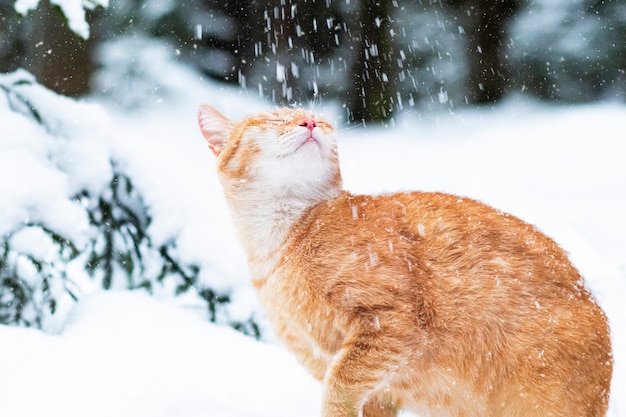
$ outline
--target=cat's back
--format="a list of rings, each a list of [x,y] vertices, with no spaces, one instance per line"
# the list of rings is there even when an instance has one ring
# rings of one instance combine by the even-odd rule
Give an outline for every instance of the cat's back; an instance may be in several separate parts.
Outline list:
[[[355,322],[375,330],[384,319],[395,324],[386,330],[395,333],[409,352],[415,352],[413,368],[431,376],[432,396],[445,395],[436,388],[450,375],[440,369],[454,369],[454,379],[472,381],[487,392],[506,378],[519,385],[518,394],[542,397],[544,390],[565,388],[574,394],[579,386],[592,387],[579,399],[572,393],[571,403],[596,401],[599,411],[606,406],[612,363],[607,319],[583,284],[583,279],[557,244],[530,224],[474,200],[441,193],[410,192],[375,196],[357,196],[347,193],[312,208],[293,229],[285,254],[290,275],[300,281],[295,288],[317,294],[312,310],[320,306],[332,310],[348,328]],[[505,389],[501,394],[493,393],[489,401],[508,401]]]
[[[432,192],[409,192],[373,196],[344,193],[339,197],[319,204],[306,213],[294,227],[290,237],[291,242],[296,244],[317,245],[316,240],[320,240],[320,250],[324,247],[324,241],[338,249],[357,249],[365,245],[379,254],[394,252],[394,244],[403,243],[402,247],[417,256],[422,255],[432,264],[466,267],[463,263],[475,258],[485,259],[497,252],[505,252],[512,256],[550,251],[562,258],[565,254],[555,243],[532,226],[516,218],[477,201],[449,194]]]
[[[296,268],[307,271],[306,279],[327,296],[348,310],[364,312],[376,299],[379,306],[394,308],[404,304],[421,304],[414,297],[426,298],[427,311],[419,311],[420,315],[433,318],[432,325],[462,331],[469,321],[487,323],[505,321],[509,330],[526,326],[529,319],[532,326],[554,329],[557,322],[578,320],[581,334],[595,326],[606,332],[606,319],[586,289],[582,278],[565,253],[555,242],[528,223],[474,200],[443,193],[411,192],[373,196],[344,194],[335,199],[322,203],[310,210],[294,228],[285,258]],[[471,316],[457,314],[472,311]]]
[[[419,291],[438,300],[439,305],[455,310],[469,308],[496,315],[549,308],[549,304],[591,304],[583,280],[564,252],[554,241],[526,222],[474,200],[444,193],[410,192],[375,196],[344,194],[337,198],[320,204],[310,210],[294,228],[288,248],[288,258],[314,272],[315,280],[325,282],[330,290],[353,284],[384,288],[394,298],[403,298],[402,293],[413,293],[418,286]]]
[[[583,282],[565,253],[556,243],[533,226],[515,217],[472,199],[449,194],[433,192],[408,192],[374,196],[345,193],[335,199],[321,203],[309,211],[294,228],[291,238],[293,243],[324,252],[322,262],[345,256],[365,255],[371,267],[403,264],[440,275],[465,273],[487,276],[497,274],[501,279],[510,276],[527,283],[549,279],[565,286],[578,288]]]

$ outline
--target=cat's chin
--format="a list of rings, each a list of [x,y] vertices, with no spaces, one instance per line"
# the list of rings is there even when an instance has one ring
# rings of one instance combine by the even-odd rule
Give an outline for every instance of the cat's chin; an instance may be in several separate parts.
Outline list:
[[[291,153],[282,157],[280,162],[282,166],[277,170],[273,170],[277,183],[285,190],[289,190],[294,194],[304,196],[324,195],[333,188],[332,179],[338,167],[336,158],[332,158],[332,151],[327,145],[327,138],[313,134],[303,138],[299,138],[298,144]]]
[[[299,145],[298,148],[299,149],[306,145],[310,143],[315,144],[318,146],[319,146],[319,142],[312,136],[310,136]]]
[[[318,158],[323,155],[323,150],[321,145],[318,141],[311,137],[301,142],[295,150],[290,154],[297,158],[302,156],[302,159],[307,158]],[[304,155],[298,155],[302,153]]]
[[[299,141],[295,148],[290,150],[286,153],[280,154],[277,159],[301,158],[302,156],[306,157],[307,153],[316,155],[319,157],[322,151],[320,143],[312,137]],[[304,153],[305,155],[299,155]]]
[[[264,183],[260,188],[271,189],[275,190],[276,194],[284,194],[299,195],[308,199],[306,195],[313,195],[324,194],[327,189],[332,186],[333,171],[331,166],[323,164],[324,161],[318,157],[317,161],[311,162],[311,158],[315,158],[312,154],[318,152],[308,149],[301,149],[289,158],[285,158],[280,162],[284,165],[278,170],[269,170],[263,173]],[[315,146],[314,144],[307,144],[304,148]]]

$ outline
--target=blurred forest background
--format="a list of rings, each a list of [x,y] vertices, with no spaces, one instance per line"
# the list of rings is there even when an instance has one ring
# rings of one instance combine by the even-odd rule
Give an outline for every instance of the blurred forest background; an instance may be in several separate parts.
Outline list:
[[[114,144],[113,133],[87,100],[73,100],[66,97],[87,97],[124,115],[140,115],[156,103],[168,116],[177,110],[176,100],[195,101],[199,96],[186,97],[198,85],[215,87],[217,81],[241,89],[243,99],[259,96],[276,105],[328,104],[343,111],[345,123],[393,125],[397,116],[416,118],[478,107],[490,107],[517,97],[555,104],[626,101],[626,0],[219,0],[0,0],[0,178],[20,179],[0,182],[0,223],[0,323],[53,329],[94,282],[104,289],[143,289],[153,294],[168,293],[203,306],[210,321],[226,324],[258,338],[263,334],[256,310],[230,276],[205,253],[190,251],[188,228],[198,228],[192,220],[161,230],[170,220],[151,186]],[[99,127],[82,130],[80,120],[104,123]],[[38,249],[41,242],[48,244],[49,253]]]
[[[277,104],[336,102],[344,108],[347,122],[387,122],[399,112],[454,111],[462,107],[492,105],[510,96],[522,94],[558,104],[600,101],[621,101],[626,97],[626,0],[258,0],[246,1],[188,0],[181,2],[158,0],[111,0],[106,8],[94,7],[88,11],[91,33],[86,40],[69,29],[59,8],[46,0],[23,17],[14,11],[15,0],[0,0],[0,73],[25,68],[50,89],[66,95],[112,94],[134,83],[150,88],[147,72],[137,59],[146,40],[166,43],[178,60],[223,83],[237,84]],[[112,66],[106,81],[95,76],[102,65]],[[115,49],[106,46],[116,42],[124,47]],[[132,102],[120,103],[132,107]]]

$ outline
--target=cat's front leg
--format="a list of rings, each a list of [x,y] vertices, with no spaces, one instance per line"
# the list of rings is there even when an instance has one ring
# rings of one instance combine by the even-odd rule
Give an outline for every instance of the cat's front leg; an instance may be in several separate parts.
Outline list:
[[[348,338],[341,349],[334,358],[324,378],[323,417],[358,417],[363,410],[362,417],[391,417],[396,415],[396,410],[390,399],[384,405],[375,397],[369,398],[379,387],[384,386],[386,381],[392,377],[394,369],[397,369],[397,356],[392,347],[394,343],[389,341],[380,334],[366,333],[361,333]]]
[[[397,404],[394,403],[391,398],[380,398],[376,397],[370,397],[368,401],[363,405],[362,412],[362,417],[396,417],[398,413],[398,409]]]

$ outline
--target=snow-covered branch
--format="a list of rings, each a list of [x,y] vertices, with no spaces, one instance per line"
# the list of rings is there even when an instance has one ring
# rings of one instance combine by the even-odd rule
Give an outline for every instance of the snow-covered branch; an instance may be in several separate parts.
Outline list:
[[[154,239],[152,227],[153,215],[143,196],[145,191],[136,186],[112,142],[109,116],[100,106],[77,101],[54,93],[37,84],[33,76],[22,69],[10,74],[0,74],[0,115],[3,131],[0,147],[0,323],[52,329],[61,325],[77,300],[84,294],[99,289],[143,289],[152,294],[174,297],[184,294],[198,306],[204,306],[208,320],[228,324],[246,333],[259,335],[258,328],[251,319],[231,319],[228,310],[232,295],[228,288],[215,289],[199,279],[204,267],[197,262],[181,259],[176,235],[163,239]]]

